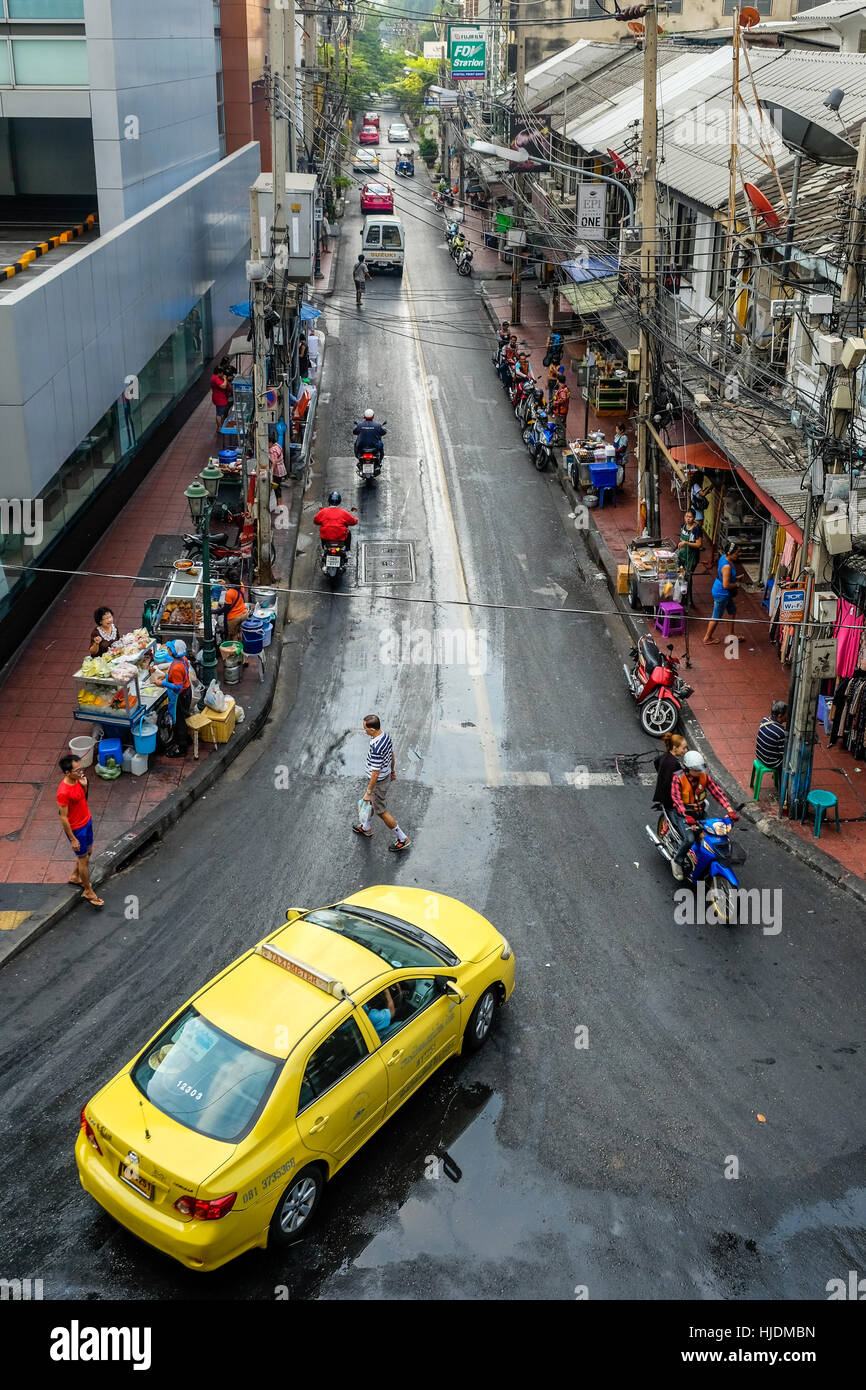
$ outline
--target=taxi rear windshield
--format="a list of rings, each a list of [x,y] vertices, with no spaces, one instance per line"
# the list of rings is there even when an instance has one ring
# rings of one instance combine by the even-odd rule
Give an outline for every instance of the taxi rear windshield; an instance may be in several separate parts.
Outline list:
[[[306,920],[320,926],[339,933],[371,951],[395,969],[421,967],[433,964],[441,970],[442,957],[382,926],[354,915],[343,909],[323,909],[307,915]]]
[[[155,1106],[178,1122],[207,1137],[237,1143],[246,1136],[262,1109],[283,1063],[223,1033],[190,1007],[150,1045],[134,1065],[131,1076],[136,1086]]]

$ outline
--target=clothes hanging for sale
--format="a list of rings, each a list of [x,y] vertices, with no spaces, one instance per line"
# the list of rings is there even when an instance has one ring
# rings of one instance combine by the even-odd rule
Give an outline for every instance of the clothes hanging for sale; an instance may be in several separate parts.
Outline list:
[[[844,748],[856,758],[863,758],[866,753],[866,672],[858,670],[850,677],[847,693],[847,706],[845,727],[842,741]]]
[[[785,540],[782,553],[782,561],[786,566],[789,573],[792,573],[792,564],[797,546],[795,537],[785,532]]]
[[[851,676],[857,667],[863,637],[864,617],[857,613],[853,605],[845,599],[839,599],[837,610],[837,618],[834,630],[837,646],[837,655],[836,672],[838,677]]]

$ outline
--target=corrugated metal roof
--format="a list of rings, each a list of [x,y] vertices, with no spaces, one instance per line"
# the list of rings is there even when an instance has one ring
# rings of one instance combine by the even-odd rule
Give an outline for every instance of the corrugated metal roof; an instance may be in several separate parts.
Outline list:
[[[671,64],[661,72],[658,85],[658,105],[660,126],[664,121],[664,109],[680,106],[686,93],[690,93],[704,77],[727,73],[730,81],[731,49],[722,47],[705,52],[696,58],[692,50],[683,53],[680,60]],[[613,144],[616,137],[620,137],[631,121],[643,119],[643,84],[641,80],[621,93],[616,109],[602,112],[589,121],[582,119],[569,123],[564,134],[587,150],[602,150]]]
[[[562,84],[562,90],[553,94],[552,89],[545,93],[535,108],[538,113],[544,115],[552,129],[561,132],[565,126],[578,120],[588,113],[606,106],[611,109],[613,104],[627,90],[642,81],[643,55],[639,49],[627,47],[617,61],[608,62],[592,70],[590,80],[583,78],[577,82]],[[659,50],[659,66],[662,70],[675,61],[682,61],[683,54],[672,47]]]
[[[830,0],[830,2],[800,12],[793,17],[798,21],[827,20],[837,18],[843,18],[864,9],[863,3],[853,3],[849,0]]]

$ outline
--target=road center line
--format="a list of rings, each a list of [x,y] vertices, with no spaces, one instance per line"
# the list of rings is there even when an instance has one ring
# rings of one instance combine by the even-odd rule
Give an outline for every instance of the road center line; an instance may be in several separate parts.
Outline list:
[[[419,419],[422,436],[426,436],[429,444],[428,457],[433,457],[438,473],[441,498],[446,521],[451,537],[459,599],[468,605],[469,596],[447,480],[438,429],[426,385],[428,375],[410,280],[405,266],[403,280],[406,289],[409,314],[423,385],[424,408]],[[488,787],[498,787],[503,784],[501,760],[484,678],[474,665],[469,665],[469,672],[476,709],[477,732],[481,745]],[[481,651],[470,608],[466,607],[459,610],[467,639],[473,644],[466,650]]]

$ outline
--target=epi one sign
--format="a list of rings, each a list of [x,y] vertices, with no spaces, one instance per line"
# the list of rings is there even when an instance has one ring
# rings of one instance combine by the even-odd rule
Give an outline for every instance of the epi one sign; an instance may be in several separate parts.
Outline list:
[[[482,29],[452,25],[449,29],[449,51],[450,73],[452,80],[482,80],[486,78],[486,37]]]
[[[577,227],[583,240],[603,240],[605,235],[607,185],[583,183],[578,185],[577,214]]]

